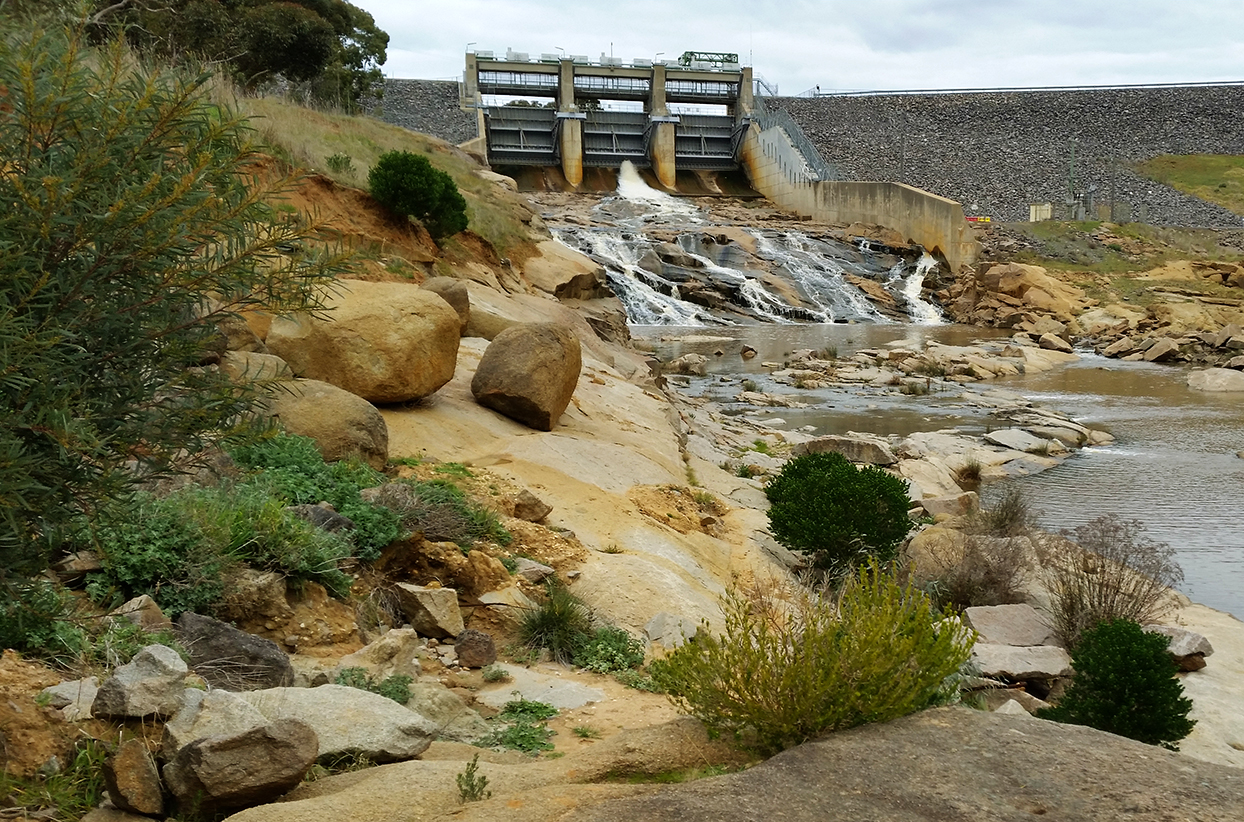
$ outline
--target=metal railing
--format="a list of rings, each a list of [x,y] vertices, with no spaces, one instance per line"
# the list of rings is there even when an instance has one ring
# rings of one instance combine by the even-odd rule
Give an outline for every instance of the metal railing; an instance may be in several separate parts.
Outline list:
[[[786,134],[792,145],[803,157],[809,172],[814,180],[836,180],[841,178],[837,170],[823,159],[819,152],[790,115],[784,110],[768,106],[763,97],[755,97],[754,102],[753,119],[762,130],[773,128],[779,128]]]

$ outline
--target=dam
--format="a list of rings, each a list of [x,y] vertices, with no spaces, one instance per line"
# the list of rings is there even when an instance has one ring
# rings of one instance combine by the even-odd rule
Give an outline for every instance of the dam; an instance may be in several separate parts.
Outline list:
[[[739,168],[740,146],[753,109],[751,68],[739,65],[737,53],[687,52],[676,61],[635,60],[629,63],[603,55],[596,63],[581,55],[542,55],[533,61],[526,53],[509,51],[503,60],[483,51],[467,53],[460,103],[463,109],[476,111],[478,135],[485,142],[488,161],[493,166],[559,166],[570,187],[581,185],[585,167],[619,168],[625,160],[640,168],[650,168],[664,187],[674,188],[678,170],[724,171]],[[670,104],[689,104],[714,113],[676,112]],[[521,105],[488,104],[486,100],[506,97],[519,98]]]

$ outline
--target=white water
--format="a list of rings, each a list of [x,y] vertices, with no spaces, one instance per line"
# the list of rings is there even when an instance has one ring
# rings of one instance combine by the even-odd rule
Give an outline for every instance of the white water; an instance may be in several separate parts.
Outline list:
[[[630,161],[623,161],[618,175],[617,194],[622,199],[638,204],[643,204],[650,207],[652,217],[673,218],[685,223],[703,223],[702,211],[689,200],[677,198],[648,186]]]
[[[906,278],[900,292],[905,298],[908,312],[913,322],[926,325],[938,325],[946,322],[941,312],[936,306],[922,299],[922,289],[925,276],[940,264],[926,251],[918,261],[915,270]]]

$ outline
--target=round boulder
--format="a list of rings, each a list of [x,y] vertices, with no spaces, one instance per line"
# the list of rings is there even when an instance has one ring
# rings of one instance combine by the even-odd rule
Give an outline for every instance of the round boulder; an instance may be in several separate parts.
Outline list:
[[[511,326],[498,334],[485,351],[472,381],[471,388],[477,402],[534,429],[550,431],[567,407],[577,385],[582,363],[580,341],[566,326],[550,323],[535,323]]]
[[[327,382],[374,403],[397,403],[411,401],[430,395],[452,379],[455,370],[461,323],[458,313],[438,294],[404,283],[351,281],[340,283],[341,290],[326,301],[331,312],[321,318],[304,315],[274,318],[267,339],[268,351],[282,357],[299,376]]]
[[[306,379],[297,379],[271,390],[267,404],[267,413],[281,422],[288,433],[311,437],[327,462],[357,456],[377,470],[382,470],[387,460],[388,450],[388,432],[383,417],[368,401],[326,382]]]
[[[439,295],[452,307],[459,316],[460,325],[459,334],[464,333],[469,322],[470,314],[470,299],[468,290],[464,281],[450,277],[436,277],[427,280],[422,284],[422,289]]]

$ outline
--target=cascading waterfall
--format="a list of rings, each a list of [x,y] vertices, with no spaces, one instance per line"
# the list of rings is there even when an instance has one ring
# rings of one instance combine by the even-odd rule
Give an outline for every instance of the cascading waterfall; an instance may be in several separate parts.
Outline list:
[[[705,230],[707,215],[692,202],[650,188],[631,164],[624,163],[618,178],[617,196],[603,199],[594,211],[605,225],[553,227],[555,239],[591,258],[604,267],[610,285],[622,302],[631,325],[726,326],[742,322],[795,323],[895,322],[877,309],[864,292],[846,278],[852,275],[880,282],[917,324],[942,323],[939,311],[919,296],[924,276],[937,262],[926,254],[915,267],[889,253],[873,250],[866,239],[856,246],[795,231],[780,232],[745,229],[754,241],[754,253],[749,255],[734,243],[731,253],[721,254],[724,242]],[[652,235],[658,232],[676,238],[677,250]]]

